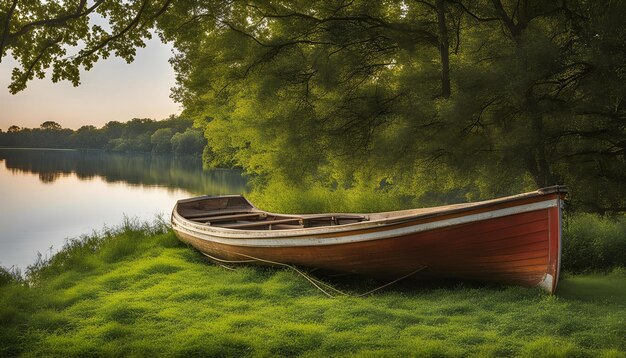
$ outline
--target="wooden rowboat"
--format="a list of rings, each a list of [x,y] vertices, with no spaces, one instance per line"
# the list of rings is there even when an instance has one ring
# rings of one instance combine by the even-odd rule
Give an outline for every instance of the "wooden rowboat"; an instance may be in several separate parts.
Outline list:
[[[179,238],[215,260],[234,263],[279,263],[395,279],[412,273],[423,278],[450,278],[488,281],[532,287],[537,285],[552,294],[556,289],[559,275],[561,248],[563,199],[567,190],[562,186],[554,186],[522,194],[492,200],[421,209],[365,214],[338,214],[290,215],[266,212],[257,208],[242,196],[206,196],[177,201],[172,214],[172,227]]]

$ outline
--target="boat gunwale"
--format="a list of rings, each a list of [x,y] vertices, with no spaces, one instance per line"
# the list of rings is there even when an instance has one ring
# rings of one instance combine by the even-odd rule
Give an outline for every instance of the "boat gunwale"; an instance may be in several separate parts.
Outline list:
[[[354,213],[331,213],[300,215],[273,213],[261,210],[241,195],[204,196],[177,201],[172,213],[172,224],[180,225],[191,231],[206,235],[212,235],[228,239],[236,239],[240,238],[247,239],[287,239],[305,236],[314,236],[318,238],[331,237],[335,234],[348,235],[352,232],[357,233],[391,229],[395,226],[400,227],[408,222],[410,226],[429,222],[428,220],[447,216],[462,217],[464,212],[471,216],[476,210],[480,213],[515,207],[522,204],[516,204],[516,202],[532,199],[538,199],[525,204],[539,203],[550,200],[560,200],[562,195],[567,194],[567,189],[563,186],[554,186],[530,192],[478,202],[457,204],[421,209],[413,209],[366,214]],[[251,206],[250,210],[259,210],[269,216],[298,217],[305,219],[317,216],[362,215],[366,216],[373,215],[395,214],[405,212],[409,214],[364,221],[339,225],[273,230],[244,229],[228,228],[198,223],[184,217],[178,213],[178,204],[209,199],[218,197],[222,198],[231,197],[241,197]],[[432,209],[432,211],[410,214],[412,211]],[[448,210],[436,210],[447,206],[453,207]],[[491,210],[483,210],[491,207],[495,207]],[[550,199],[539,200],[546,197]]]

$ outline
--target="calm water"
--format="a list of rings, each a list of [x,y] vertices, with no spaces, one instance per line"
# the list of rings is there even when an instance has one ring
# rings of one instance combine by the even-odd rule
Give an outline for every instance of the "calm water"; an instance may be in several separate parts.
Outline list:
[[[15,265],[23,269],[33,262],[39,252],[45,256],[60,249],[66,240],[109,226],[119,225],[126,216],[143,220],[153,220],[158,213],[168,215],[176,200],[196,195],[212,195],[239,194],[245,191],[246,181],[238,171],[228,170],[203,171],[200,160],[193,158],[177,158],[144,154],[119,154],[85,151],[22,149],[0,149],[0,266],[9,267]]]

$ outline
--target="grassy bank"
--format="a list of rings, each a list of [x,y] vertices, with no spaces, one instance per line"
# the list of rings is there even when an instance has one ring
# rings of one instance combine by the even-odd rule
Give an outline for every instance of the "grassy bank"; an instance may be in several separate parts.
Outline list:
[[[0,356],[153,356],[288,356],[292,355],[319,356],[466,356],[591,356],[624,357],[626,349],[626,273],[619,269],[607,274],[565,275],[556,296],[549,296],[535,289],[464,284],[437,286],[398,285],[365,298],[327,298],[292,271],[266,268],[240,267],[230,270],[209,263],[195,251],[179,243],[171,231],[162,226],[129,225],[75,242],[48,262],[40,264],[29,273],[27,281],[16,281],[6,274],[0,276]],[[353,293],[372,287],[373,283],[365,282],[355,286],[334,282]]]

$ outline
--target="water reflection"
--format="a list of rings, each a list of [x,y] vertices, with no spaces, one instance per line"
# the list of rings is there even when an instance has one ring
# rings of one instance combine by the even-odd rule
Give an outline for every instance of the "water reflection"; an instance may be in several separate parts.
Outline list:
[[[97,177],[101,177],[107,182],[122,182],[133,185],[160,186],[179,189],[183,189],[195,194],[220,195],[224,194],[241,193],[245,191],[246,181],[239,171],[231,170],[218,170],[203,171],[201,159],[189,157],[178,157],[144,154],[123,154],[98,151],[0,149],[0,161],[5,161],[5,167],[13,173],[22,172],[36,174],[42,183],[51,184],[62,177],[74,174],[81,180],[87,180]]]
[[[168,215],[177,200],[196,195],[220,195],[245,193],[246,182],[239,171],[227,170],[203,171],[200,160],[193,158],[177,158],[144,154],[117,154],[95,151],[0,149],[0,202],[5,209],[0,216],[0,265],[6,267],[16,265],[23,268],[32,263],[38,252],[56,251],[61,248],[66,238],[76,237],[107,226],[116,226],[122,223],[125,216],[143,221],[153,221],[156,214]]]

